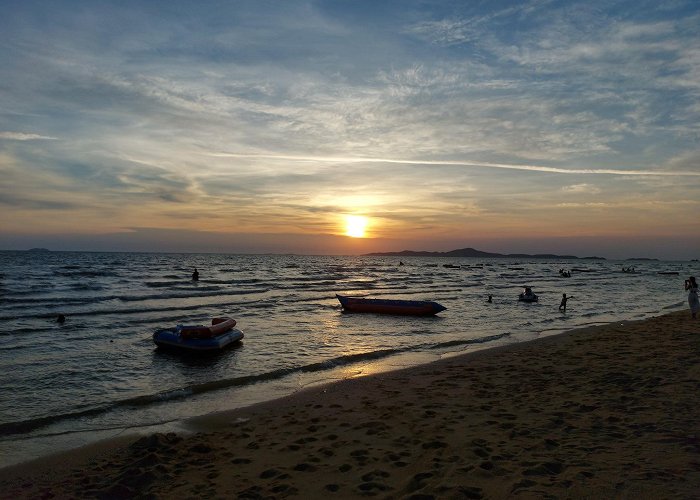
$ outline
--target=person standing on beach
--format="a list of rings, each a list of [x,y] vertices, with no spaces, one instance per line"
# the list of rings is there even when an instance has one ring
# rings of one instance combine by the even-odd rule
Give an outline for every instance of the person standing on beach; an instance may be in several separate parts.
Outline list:
[[[700,300],[698,294],[698,287],[695,276],[691,276],[688,280],[685,281],[685,288],[688,292],[688,301],[691,312],[691,315],[694,320],[697,316],[698,310],[700,310]]]
[[[566,293],[563,293],[562,299],[559,308],[559,310],[563,310],[565,312],[566,310],[567,300],[573,297],[567,297]]]

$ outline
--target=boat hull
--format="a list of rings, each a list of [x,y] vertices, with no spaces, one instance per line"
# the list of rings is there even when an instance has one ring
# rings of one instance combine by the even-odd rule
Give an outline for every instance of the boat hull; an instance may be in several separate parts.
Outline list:
[[[519,296],[518,300],[522,302],[531,303],[538,302],[538,298],[535,294],[535,296],[526,296],[520,295],[522,296]]]
[[[222,334],[206,338],[188,338],[182,335],[178,327],[171,329],[167,329],[156,331],[153,335],[154,343],[160,348],[185,352],[190,352],[209,353],[221,351],[241,341],[244,337],[243,332],[235,328],[230,329]]]
[[[429,316],[434,315],[447,309],[437,302],[427,301],[402,300],[386,299],[370,299],[355,297],[336,295],[344,311],[348,312],[369,313],[399,315],[424,316]]]

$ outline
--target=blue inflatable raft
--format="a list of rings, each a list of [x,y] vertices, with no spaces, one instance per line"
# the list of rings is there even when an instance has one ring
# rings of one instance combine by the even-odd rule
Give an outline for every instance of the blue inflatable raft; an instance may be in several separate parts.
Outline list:
[[[178,325],[173,328],[158,330],[153,335],[154,343],[160,348],[193,352],[218,352],[240,341],[244,336],[243,332],[235,328],[236,320],[229,318],[213,318],[211,326],[195,325]]]

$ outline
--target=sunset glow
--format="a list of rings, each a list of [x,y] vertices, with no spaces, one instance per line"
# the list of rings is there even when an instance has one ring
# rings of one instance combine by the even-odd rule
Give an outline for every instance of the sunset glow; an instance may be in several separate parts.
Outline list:
[[[363,216],[349,215],[351,216],[346,216],[345,225],[345,235],[356,238],[362,238],[366,237],[366,229],[368,225],[368,218]]]

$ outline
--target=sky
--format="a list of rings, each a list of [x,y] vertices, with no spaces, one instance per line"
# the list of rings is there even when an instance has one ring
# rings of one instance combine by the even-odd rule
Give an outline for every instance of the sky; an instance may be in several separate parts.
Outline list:
[[[552,253],[623,258],[700,259],[700,3],[696,0],[476,1],[370,0],[268,1],[63,1],[3,0],[0,31],[0,249],[46,248],[64,250],[341,254],[411,250],[445,251],[468,247],[499,253]],[[362,227],[349,228],[349,216]]]

